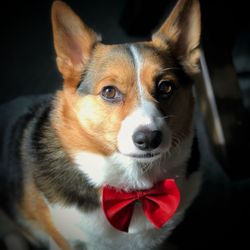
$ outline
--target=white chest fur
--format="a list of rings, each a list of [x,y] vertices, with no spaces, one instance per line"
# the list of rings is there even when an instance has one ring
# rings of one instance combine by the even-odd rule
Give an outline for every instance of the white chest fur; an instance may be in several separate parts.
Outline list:
[[[100,208],[94,211],[86,213],[81,211],[75,207],[63,207],[56,205],[51,207],[51,211],[53,222],[57,229],[73,247],[76,244],[81,243],[86,244],[88,250],[90,249],[107,250],[119,249],[123,250],[142,249],[144,250],[148,249],[152,249],[164,239],[165,239],[181,217],[181,213],[177,213],[168,223],[167,227],[160,230],[154,228],[150,225],[148,223],[139,209],[135,209],[134,217],[131,222],[130,231],[129,233],[124,233],[114,229],[107,221]]]

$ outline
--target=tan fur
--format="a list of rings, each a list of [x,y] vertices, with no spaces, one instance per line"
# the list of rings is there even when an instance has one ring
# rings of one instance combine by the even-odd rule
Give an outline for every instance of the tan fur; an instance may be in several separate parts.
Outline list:
[[[48,207],[41,195],[37,189],[34,183],[30,182],[31,183],[26,183],[24,190],[24,196],[21,203],[20,208],[23,217],[33,225],[39,228],[49,235],[56,243],[62,250],[69,250],[70,248],[69,244],[67,242],[54,226],[52,222],[50,212]],[[32,236],[32,231],[29,232],[29,229],[27,229],[27,233]]]
[[[116,145],[117,134],[119,130],[121,121],[131,112],[137,101],[136,94],[136,90],[134,85],[135,73],[130,62],[126,56],[119,53],[111,52],[112,46],[108,46],[100,45],[96,50],[94,58],[92,59],[95,72],[92,80],[96,82],[93,94],[84,96],[77,94],[72,94],[67,91],[59,92],[57,96],[56,108],[57,112],[53,119],[53,123],[64,146],[71,155],[81,150],[88,151],[105,155],[109,155],[117,150]],[[117,87],[123,94],[126,101],[116,105],[112,105],[102,100],[99,94],[102,88],[108,85],[112,85]],[[101,66],[105,64],[105,67]]]
[[[71,8],[64,3],[60,1],[54,1],[52,8],[52,20],[54,43],[55,49],[57,53],[57,62],[58,68],[67,83],[67,88],[73,88],[75,87],[74,83],[78,82],[80,78],[81,73],[87,60],[89,59],[92,47],[99,40],[100,40],[98,36],[82,22],[78,16],[71,10]]]
[[[200,12],[200,6],[198,0],[192,0],[188,1],[184,0],[182,1],[178,1],[176,5],[170,15],[157,32],[153,36],[153,41],[159,45],[162,46],[167,43],[171,48],[175,50],[183,64],[188,73],[193,74],[199,71],[198,63],[199,59],[199,44],[201,31]]]

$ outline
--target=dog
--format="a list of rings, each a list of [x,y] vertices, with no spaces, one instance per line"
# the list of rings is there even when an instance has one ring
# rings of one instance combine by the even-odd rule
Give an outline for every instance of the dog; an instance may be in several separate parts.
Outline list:
[[[198,0],[179,0],[164,23],[153,35],[151,41],[110,45],[103,44],[100,37],[83,22],[68,5],[61,1],[54,1],[52,7],[52,24],[57,66],[64,80],[63,88],[53,95],[29,98],[23,97],[1,106],[1,207],[14,221],[25,237],[35,244],[42,244],[51,249],[74,249],[80,246],[86,249],[125,249],[158,249],[182,219],[186,210],[198,194],[201,181],[201,172],[198,162],[194,161],[194,152],[198,150],[194,132],[193,116],[194,100],[192,94],[193,78],[199,71],[200,11]],[[16,117],[9,116],[11,109],[15,111]]]

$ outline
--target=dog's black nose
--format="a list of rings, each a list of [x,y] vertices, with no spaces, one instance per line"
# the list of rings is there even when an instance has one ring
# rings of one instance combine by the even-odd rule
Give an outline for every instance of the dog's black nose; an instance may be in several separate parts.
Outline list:
[[[162,138],[162,132],[158,130],[153,130],[153,131],[148,128],[139,128],[134,134],[132,138],[135,145],[138,149],[146,151],[151,150],[156,148],[161,144]]]

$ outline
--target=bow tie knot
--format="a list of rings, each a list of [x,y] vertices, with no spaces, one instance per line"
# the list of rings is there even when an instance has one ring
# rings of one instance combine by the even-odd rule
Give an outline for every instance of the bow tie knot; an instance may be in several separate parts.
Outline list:
[[[178,207],[180,200],[180,193],[174,179],[167,179],[163,181],[158,183],[152,188],[147,190],[143,190],[130,192],[126,192],[123,190],[117,190],[114,188],[107,186],[103,187],[102,194],[102,207],[105,215],[110,224],[119,230],[123,231],[128,232],[129,225],[133,214],[134,205],[137,201],[141,202],[144,213],[147,218],[156,228],[160,228],[173,216],[175,212]]]
[[[136,191],[137,199],[140,200],[147,194],[143,191]]]

